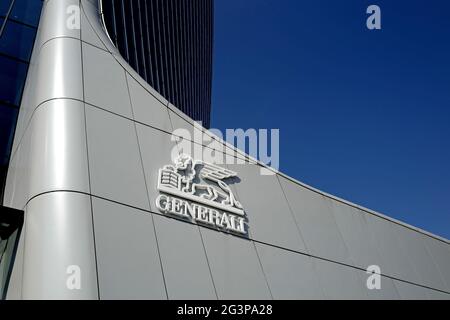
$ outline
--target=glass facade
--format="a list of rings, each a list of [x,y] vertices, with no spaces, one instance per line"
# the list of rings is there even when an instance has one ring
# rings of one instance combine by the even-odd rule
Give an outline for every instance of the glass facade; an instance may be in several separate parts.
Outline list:
[[[10,276],[12,263],[14,260],[19,237],[23,223],[23,212],[18,210],[7,208],[0,206],[0,299],[5,299],[6,291]]]
[[[0,199],[2,201],[7,171],[11,154],[12,145],[22,93],[26,78],[29,63],[39,20],[42,4],[42,0],[0,0],[0,114]]]
[[[203,125],[208,128],[210,124],[212,75],[213,33],[213,0],[102,0],[104,18],[107,30],[112,40],[124,58],[151,86],[174,105],[195,120],[202,121]]]

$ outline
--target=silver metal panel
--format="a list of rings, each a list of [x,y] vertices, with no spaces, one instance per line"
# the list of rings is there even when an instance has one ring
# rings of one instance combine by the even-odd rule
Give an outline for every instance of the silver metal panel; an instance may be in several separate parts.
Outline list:
[[[200,228],[204,240],[207,254],[219,299],[271,299],[271,295],[252,241],[239,238],[204,228]]]
[[[86,0],[81,0],[81,6],[84,13],[89,23],[92,30],[98,37],[102,43],[107,49],[110,53],[119,53],[119,52],[108,37],[102,25],[100,16],[98,8],[98,2],[95,0],[91,2]],[[82,37],[84,32],[86,32],[82,23]],[[82,18],[84,22],[84,18],[82,17]]]
[[[423,287],[408,283],[402,281],[394,280],[395,285],[400,296],[402,300],[422,300],[431,299],[430,295],[428,293],[429,290]]]
[[[380,253],[380,263],[378,264],[381,269],[382,274],[415,283],[421,283],[421,279],[415,271],[407,254],[399,242],[398,236],[392,222],[387,221],[373,215],[366,215],[365,218],[369,227],[369,232],[368,236],[372,237],[372,241],[378,246],[378,250]]]
[[[41,193],[58,190],[71,190],[89,193],[89,185],[85,125],[84,104],[78,101],[63,99],[47,101],[37,109],[31,122],[31,142],[29,188],[29,198]]]
[[[32,164],[30,155],[31,153],[31,130],[27,130],[20,143],[16,152],[13,156],[10,161],[6,183],[5,192],[3,203],[7,206],[23,210],[29,198],[29,174]]]
[[[302,235],[309,253],[319,257],[325,258],[343,263],[352,264],[348,251],[338,228],[332,211],[331,200],[315,192],[309,190],[290,181],[280,175],[279,179]]]
[[[188,116],[182,116],[178,114],[182,112],[178,110],[177,110],[175,106],[168,104],[172,106],[171,107],[169,111],[170,118],[172,122],[173,130],[182,129],[187,131],[191,137],[191,141],[195,140],[194,139],[194,135],[198,135],[201,136],[202,132],[200,126],[195,127],[194,125],[194,121],[187,117]]]
[[[82,10],[81,13],[81,39],[82,41],[90,44],[99,48],[103,50],[108,51],[107,47],[104,44],[101,40],[99,36],[100,32],[96,30],[95,32],[94,30],[91,23],[88,18],[86,12],[86,10]],[[90,11],[92,6],[88,4],[86,4],[87,7]],[[105,37],[104,40],[106,40]],[[102,29],[101,32],[103,31]]]
[[[25,228],[26,232],[24,250],[23,289],[22,295],[24,299],[97,299],[98,297],[92,221],[91,206],[89,196],[77,193],[53,192],[35,198],[28,203],[26,211],[27,218]],[[70,266],[78,266],[80,271],[80,289],[71,289],[66,285],[70,278]]]
[[[165,299],[166,295],[151,214],[104,200],[92,198],[93,207],[99,283],[100,299]]]
[[[245,165],[228,165],[228,168],[238,173],[240,181],[234,185],[237,191],[238,199],[243,206],[249,221],[249,234],[253,239],[297,251],[306,252],[305,246],[288,205],[286,199],[275,175],[261,175],[261,167],[251,164]]]
[[[129,76],[133,78],[155,97],[164,105],[167,106],[169,101],[165,98],[152,87],[133,69],[120,54],[119,52],[112,52],[113,56],[117,63],[123,67],[125,69]]]
[[[427,293],[430,299],[433,300],[450,300],[450,294],[448,293],[443,292],[435,290],[429,289],[428,289]]]
[[[39,48],[48,40],[58,37],[70,37],[78,39],[80,38],[80,30],[76,26],[72,27],[72,23],[75,22],[76,16],[76,8],[79,8],[79,0],[49,0],[44,3],[41,14],[42,18],[39,25],[40,29],[40,36],[38,39],[38,44]]]
[[[327,299],[368,299],[365,274],[361,271],[356,269],[327,261],[325,261],[318,259],[314,259],[314,265],[320,281],[321,287]]]
[[[20,182],[23,178],[23,171],[19,171],[19,165],[18,163],[19,159],[24,159],[22,150],[23,149],[19,148],[16,156],[11,158],[9,164],[5,186],[3,202],[1,203],[5,206],[14,208],[19,209],[23,209],[26,203],[27,192],[26,187],[27,186]]]
[[[29,102],[31,106],[37,106],[41,103],[47,100],[57,98],[71,98],[81,100],[83,99],[82,75],[81,62],[81,49],[79,40],[67,38],[57,38],[45,43],[40,51],[37,70],[35,92],[30,94],[34,97]]]
[[[411,230],[399,225],[393,224],[394,231],[398,236],[400,246],[406,253],[414,269],[418,275],[420,280],[419,283],[432,288],[450,292],[437,266],[428,252],[425,246],[425,238],[426,236],[415,231]]]
[[[64,6],[65,2],[70,2],[73,0],[62,0],[60,1],[50,1],[53,3],[50,5],[49,1],[45,1],[41,15],[40,24],[37,30],[36,37],[30,62],[28,69],[26,83],[23,92],[18,122],[16,127],[13,151],[17,149],[19,143],[30,120],[32,114],[37,105],[41,102],[36,96],[38,86],[40,81],[44,81],[53,85],[53,79],[54,75],[59,76],[58,72],[54,73],[49,72],[53,70],[47,70],[41,65],[45,59],[47,66],[51,66],[48,62],[48,57],[41,55],[41,48],[44,42],[54,38],[51,33],[55,31],[61,35],[65,34],[59,20],[55,21],[54,17],[46,18],[53,15]],[[75,55],[68,56],[68,58],[74,57],[78,58],[73,62],[77,66],[81,65],[80,43],[75,39],[79,38],[79,30],[71,35],[75,35],[74,44],[78,43],[78,50],[74,50]],[[60,55],[64,50],[58,50],[58,52],[52,52],[51,62],[56,63],[55,57],[59,57],[59,68],[61,68],[61,64],[68,60]],[[81,70],[76,70],[77,72],[71,74],[73,81],[77,76],[81,81]],[[44,54],[48,56],[50,51],[52,51],[56,46],[44,50]],[[55,30],[50,30],[53,22],[59,25],[55,26]],[[80,80],[80,85],[76,86],[77,89],[82,89]],[[65,84],[60,82],[58,85]],[[71,66],[65,66],[66,69]]]
[[[86,105],[87,129],[91,186],[92,193],[99,196],[143,209],[150,210],[149,206],[142,166],[136,134],[133,122],[105,111]]]
[[[169,102],[149,84],[130,66],[125,61],[120,55],[120,60],[118,55],[114,55],[118,62],[120,64],[125,68],[129,76],[133,78],[143,87],[165,106],[167,106]]]
[[[164,105],[147,91],[133,78],[127,74],[127,78],[129,90],[131,98],[132,108],[135,120],[148,125],[168,132],[172,132],[172,128],[167,107]]]
[[[227,167],[228,162],[230,164],[236,163],[235,159],[232,155],[224,153],[226,150],[223,144],[219,141],[206,140],[202,140],[201,136],[191,137],[188,131],[181,132],[185,129],[175,130],[173,135],[177,142],[178,149],[180,154],[186,154],[190,156],[194,159],[200,159],[206,162],[210,163],[215,164],[223,168]],[[234,185],[230,185],[233,190]],[[196,130],[197,134],[201,131]],[[228,181],[229,184],[232,181]],[[207,138],[203,136],[205,139]]]
[[[167,288],[169,299],[217,299],[215,291],[198,226],[193,225],[157,215],[154,215],[154,218],[162,262]]]
[[[201,144],[201,138],[198,138],[198,143],[195,143],[189,139],[189,136],[184,138],[182,131],[176,130],[173,135],[173,140],[177,142],[177,148],[179,153],[188,155],[197,160],[201,160],[213,164],[215,164],[223,168],[227,168],[227,163],[235,163],[233,156],[223,153],[225,151],[221,146],[220,140],[213,143],[207,143],[206,146]],[[232,184],[232,180],[228,180],[227,182],[236,194],[236,190],[234,190],[234,185]],[[196,130],[197,133],[201,131]]]
[[[143,164],[147,186],[149,199],[150,199],[150,205],[153,211],[157,211],[155,203],[158,193],[157,188],[158,174],[158,170],[164,166],[172,163],[172,152],[175,157],[178,153],[175,142],[171,142],[171,136],[168,134],[146,126],[140,124],[136,124]]]
[[[433,261],[437,266],[438,270],[439,270],[441,275],[444,279],[447,285],[447,288],[450,288],[450,246],[442,241],[432,238],[428,236],[424,236],[423,240],[426,247],[427,251],[431,256]],[[450,292],[450,290],[446,291]]]
[[[377,246],[369,235],[369,230],[365,218],[366,214],[359,210],[342,203],[331,201],[333,215],[349,252],[351,260],[359,267],[365,269],[372,265],[379,265],[381,262]]]
[[[85,101],[89,103],[115,113],[132,119],[132,113],[124,69],[116,62],[111,54],[92,46],[83,43],[83,57]]]
[[[239,164],[252,163],[256,163],[256,161],[250,160],[239,151],[236,149],[232,148],[226,143],[210,131],[207,130],[199,125],[198,126],[194,125],[194,121],[184,114],[173,105],[169,104],[169,113],[175,136],[181,136],[191,141],[195,141],[198,145],[202,145],[212,150],[207,152],[219,152],[224,154],[231,160],[226,163],[235,163]]]
[[[261,260],[262,266],[274,299],[323,299],[324,296],[319,284],[318,278],[313,267],[313,261],[311,257],[266,245],[256,243],[256,249]]]
[[[83,95],[82,91],[81,62],[81,47],[79,41],[72,39],[64,39],[58,38],[50,41],[45,44],[41,50],[35,45],[29,69],[26,83],[22,99],[12,152],[12,158],[14,158],[19,146],[25,140],[24,135],[27,130],[30,130],[30,125],[31,119],[37,106],[46,101],[57,98],[65,98],[82,99]],[[41,29],[38,29],[37,37],[39,38]],[[22,152],[29,152],[29,150],[23,150]],[[21,187],[28,189],[27,185]]]
[[[369,299],[374,300],[396,300],[401,299],[401,298],[397,289],[392,279],[387,277],[381,276],[381,288],[379,289],[375,289],[367,290],[367,294]],[[366,273],[365,276],[363,272],[362,277],[364,278],[367,283],[367,279],[371,275]]]

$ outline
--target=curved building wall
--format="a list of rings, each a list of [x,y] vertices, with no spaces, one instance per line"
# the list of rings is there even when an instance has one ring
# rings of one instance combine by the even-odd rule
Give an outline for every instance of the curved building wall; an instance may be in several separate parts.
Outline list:
[[[193,119],[201,121],[205,127],[210,127],[212,73],[213,23],[213,0],[101,0],[104,18],[109,36],[124,58],[132,68],[156,90],[178,108]]]
[[[173,158],[189,140],[173,138],[173,131],[180,128],[209,135],[208,130],[194,126],[194,121],[171,104],[152,87],[127,63],[105,33],[96,0],[46,0],[44,6],[21,106],[13,148],[14,152],[8,174],[4,205],[25,210],[25,220],[7,292],[8,299],[133,299],[381,299],[450,299],[450,246],[447,240],[309,187],[278,172],[261,176],[262,165],[219,140],[215,147],[207,145],[205,150],[215,149],[218,157],[245,160],[246,164],[226,164],[226,169],[237,173],[238,178],[230,182],[231,190],[242,205],[246,218],[246,234],[231,232],[219,227],[168,214],[158,209],[162,171],[171,171]],[[81,30],[66,30],[64,14],[68,5],[81,3]],[[368,290],[366,269],[370,265],[379,265],[381,273],[381,290]],[[79,289],[69,289],[67,285],[68,269],[79,266],[82,284]]]

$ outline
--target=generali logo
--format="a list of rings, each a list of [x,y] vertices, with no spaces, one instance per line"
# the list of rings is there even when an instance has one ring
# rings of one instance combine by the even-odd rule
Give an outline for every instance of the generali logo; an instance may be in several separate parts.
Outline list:
[[[237,177],[237,173],[210,163],[199,160],[194,160],[191,156],[183,154],[176,158],[173,165],[167,165],[159,170],[157,188],[161,193],[156,200],[156,207],[163,213],[177,216],[191,221],[205,224],[229,231],[241,234],[247,234],[245,223],[245,213],[241,204],[236,198],[230,187],[224,180]]]

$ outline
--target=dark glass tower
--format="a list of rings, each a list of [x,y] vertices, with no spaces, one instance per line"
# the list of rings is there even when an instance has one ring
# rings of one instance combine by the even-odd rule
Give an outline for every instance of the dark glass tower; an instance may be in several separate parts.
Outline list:
[[[3,197],[4,185],[8,166],[11,154],[11,149],[22,93],[26,78],[29,62],[40,15],[42,4],[42,0],[0,0],[0,201]]]
[[[104,18],[108,33],[125,60],[156,90],[174,105],[195,120],[202,121],[205,127],[210,127],[212,72],[213,29],[213,0],[102,0]]]

